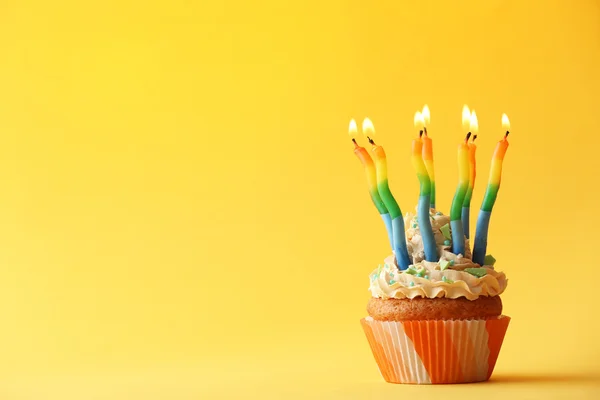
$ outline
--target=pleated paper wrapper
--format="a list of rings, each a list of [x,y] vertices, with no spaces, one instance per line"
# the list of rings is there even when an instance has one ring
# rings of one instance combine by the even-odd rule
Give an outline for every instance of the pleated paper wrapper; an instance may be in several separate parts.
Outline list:
[[[361,322],[377,364],[384,379],[391,383],[430,384],[461,383],[478,382],[488,380],[492,374],[510,319],[507,315],[485,320],[442,320],[420,321],[378,321],[369,317],[363,318]]]

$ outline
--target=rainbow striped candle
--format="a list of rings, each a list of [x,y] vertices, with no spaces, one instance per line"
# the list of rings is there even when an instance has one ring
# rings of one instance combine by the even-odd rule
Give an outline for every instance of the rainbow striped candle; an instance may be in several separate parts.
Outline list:
[[[375,166],[372,159],[365,148],[359,146],[354,138],[351,139],[354,144],[354,153],[361,162],[364,167],[370,196],[373,203],[382,217],[388,234],[390,245],[393,250],[393,232],[392,221],[389,213],[378,192]],[[357,127],[356,122],[352,119],[349,126],[349,134],[354,136],[357,132]]]
[[[422,136],[423,146],[423,151],[422,155],[429,178],[431,187],[430,203],[430,207],[435,209],[436,205],[436,196],[435,175],[433,155],[433,151],[432,140],[428,137],[427,126],[430,122],[430,110],[426,104],[423,108],[422,113],[424,124],[423,131],[424,129],[424,136]]]
[[[382,146],[378,146],[370,137],[367,138],[373,147],[372,150],[375,158],[377,185],[377,189],[382,200],[388,211],[392,221],[393,241],[392,245],[398,266],[400,270],[406,270],[411,263],[408,253],[406,244],[405,229],[404,222],[401,210],[397,202],[393,196],[389,188],[387,173],[387,161],[385,152]],[[370,119],[366,118],[363,122],[363,134],[370,135],[374,134],[374,127]]]
[[[473,261],[478,264],[483,265],[486,253],[489,224],[491,213],[497,197],[501,181],[502,168],[503,160],[509,145],[507,138],[509,134],[510,124],[507,116],[503,113],[502,120],[503,127],[506,131],[504,138],[499,141],[495,149],[492,161],[488,183],[478,218],[473,253]]]
[[[469,130],[473,135],[472,143],[468,143],[469,157],[469,183],[462,208],[462,216],[461,216],[463,227],[465,237],[470,239],[470,205],[476,177],[476,151],[477,147],[474,142],[477,137],[478,125],[477,117],[475,111],[472,111],[470,117],[469,126],[470,126]]]
[[[468,133],[463,143],[459,144],[458,151],[459,183],[456,190],[455,195],[452,202],[450,214],[450,224],[452,232],[452,250],[454,254],[465,254],[465,243],[463,227],[461,219],[462,207],[469,183],[469,154],[467,143],[471,133]]]
[[[412,145],[412,162],[417,174],[420,184],[420,194],[417,209],[417,219],[423,243],[425,256],[425,261],[436,262],[439,260],[436,243],[434,237],[430,219],[431,189],[431,185],[428,173],[422,155],[422,151],[423,143],[421,139],[422,132],[421,130],[419,138],[413,140]],[[417,112],[415,116],[415,126],[419,127],[423,121],[421,113]]]

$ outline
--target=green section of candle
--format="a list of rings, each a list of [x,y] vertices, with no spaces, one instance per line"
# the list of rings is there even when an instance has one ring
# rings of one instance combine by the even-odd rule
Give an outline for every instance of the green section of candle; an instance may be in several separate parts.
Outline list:
[[[369,191],[372,201],[380,214],[386,214],[388,211],[377,189],[370,189]]]
[[[462,207],[468,187],[468,180],[466,183],[462,183],[458,185],[453,201],[451,206],[450,215],[451,220],[455,221],[461,219]]]
[[[498,184],[488,184],[484,197],[481,208],[483,211],[487,211],[491,212],[497,197],[500,185]]]
[[[386,179],[378,182],[378,191],[379,195],[391,217],[392,220],[402,215],[401,210],[397,202],[393,196],[389,188],[388,180]]]
[[[431,194],[431,183],[428,175],[426,174],[417,174],[420,184],[420,196],[427,196]]]
[[[463,203],[463,207],[469,207],[471,202],[473,191],[473,187],[469,186],[467,189],[464,199]]]

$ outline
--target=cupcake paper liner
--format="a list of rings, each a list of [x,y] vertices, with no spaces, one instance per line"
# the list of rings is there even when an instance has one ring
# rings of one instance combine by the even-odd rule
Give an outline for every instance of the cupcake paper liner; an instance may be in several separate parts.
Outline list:
[[[363,318],[361,322],[377,364],[384,379],[391,383],[434,384],[478,382],[488,380],[492,374],[510,319],[507,315],[492,319],[472,320],[392,321],[377,321],[370,317]]]

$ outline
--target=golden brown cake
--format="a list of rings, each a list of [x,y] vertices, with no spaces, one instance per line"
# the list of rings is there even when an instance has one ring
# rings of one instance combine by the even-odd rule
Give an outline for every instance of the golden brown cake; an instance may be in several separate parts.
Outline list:
[[[500,316],[502,312],[502,303],[499,295],[491,297],[482,296],[474,300],[469,300],[465,298],[450,299],[444,298],[436,298],[432,299],[428,298],[417,297],[413,299],[387,299],[371,298],[367,306],[367,312],[373,319],[383,321],[423,320],[486,319]]]

